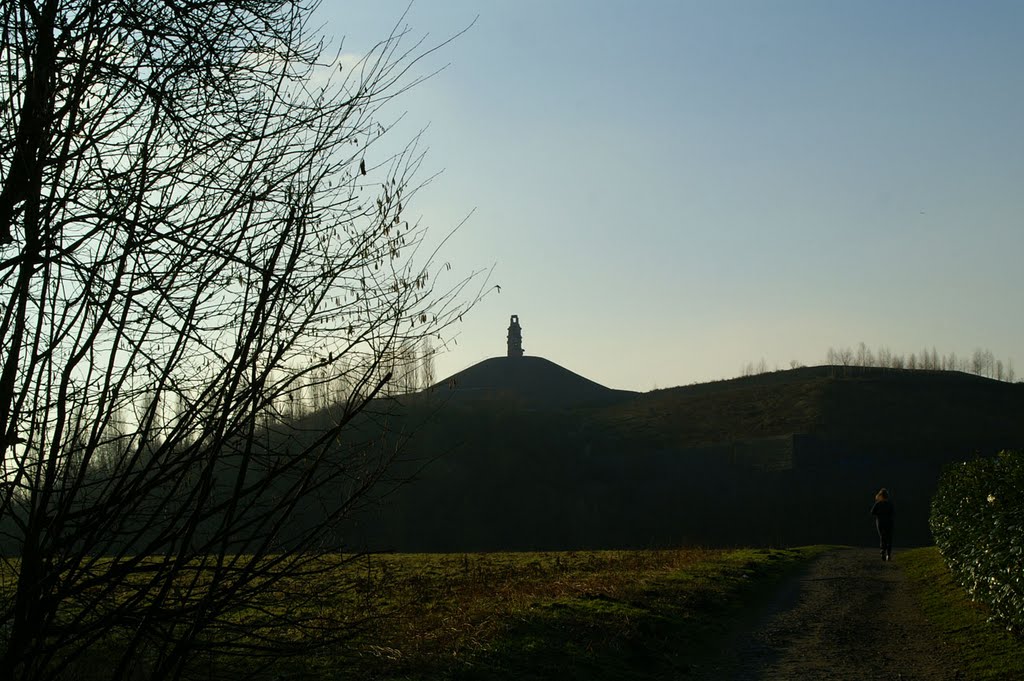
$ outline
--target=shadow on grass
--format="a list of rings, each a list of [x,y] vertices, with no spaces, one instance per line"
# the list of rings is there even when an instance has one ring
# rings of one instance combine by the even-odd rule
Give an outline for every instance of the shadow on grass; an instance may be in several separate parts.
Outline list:
[[[808,547],[794,550],[741,550],[726,554],[723,558],[691,566],[641,585],[625,598],[614,598],[602,593],[587,593],[575,597],[535,603],[483,649],[466,659],[439,666],[416,678],[440,678],[473,681],[479,679],[541,679],[634,680],[684,677],[706,656],[707,651],[733,628],[735,622],[772,594],[780,581],[828,548]]]

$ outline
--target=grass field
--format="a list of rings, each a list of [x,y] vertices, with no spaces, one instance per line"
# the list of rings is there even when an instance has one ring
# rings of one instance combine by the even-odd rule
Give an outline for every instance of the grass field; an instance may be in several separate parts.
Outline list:
[[[232,623],[246,627],[234,656],[208,650],[192,656],[189,673],[200,678],[246,678],[296,681],[329,678],[404,680],[423,679],[655,679],[681,675],[704,656],[704,651],[780,580],[828,547],[806,547],[787,550],[753,549],[724,550],[590,551],[537,553],[414,554],[322,557],[306,578],[281,583],[261,601],[227,615],[229,621],[208,634],[208,644],[233,633]],[[81,679],[106,678],[124,632],[118,630],[97,642],[73,665],[71,675]],[[260,636],[262,623],[278,620],[281,613],[307,624],[305,629],[276,629],[274,637],[284,645],[281,649]],[[318,629],[329,638],[341,632],[344,642],[286,657],[289,643],[316,640]],[[142,670],[153,655],[145,650],[137,662]]]
[[[358,624],[347,643],[263,666],[267,660],[212,656],[194,660],[202,678],[246,677],[294,681],[325,678],[380,679],[387,681],[514,679],[644,680],[682,677],[708,659],[707,653],[770,594],[782,579],[831,547],[816,546],[782,550],[776,549],[548,552],[544,553],[409,554],[364,556],[359,559],[326,563],[316,581],[304,581],[292,591],[320,595],[310,613],[330,626]],[[961,663],[968,679],[999,681],[1024,678],[1024,643],[988,620],[986,609],[971,602],[952,580],[936,548],[901,551],[899,561],[928,616]],[[102,651],[98,650],[82,678],[102,678]],[[243,619],[252,615],[244,610],[236,615]]]
[[[375,556],[363,566],[368,580],[378,585],[379,614],[345,652],[328,652],[316,659],[289,662],[287,678],[326,678],[344,671],[346,678],[375,679],[651,679],[682,672],[702,657],[702,646],[727,630],[743,610],[784,576],[821,552],[825,546],[787,550],[702,550],[511,553]]]
[[[982,681],[1015,681],[1024,678],[1024,642],[989,620],[989,613],[983,605],[972,602],[960,586],[953,581],[936,546],[909,550],[900,554],[899,561],[915,589],[926,615],[952,648],[965,671],[967,679]]]

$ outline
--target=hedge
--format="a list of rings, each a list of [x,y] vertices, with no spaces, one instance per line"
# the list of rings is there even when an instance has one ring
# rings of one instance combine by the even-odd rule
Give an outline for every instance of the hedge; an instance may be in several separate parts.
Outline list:
[[[931,505],[930,526],[934,539],[952,574],[974,600],[983,602],[989,606],[995,618],[1017,634],[1024,632],[1024,452],[1005,451],[993,458],[982,458],[946,467]]]

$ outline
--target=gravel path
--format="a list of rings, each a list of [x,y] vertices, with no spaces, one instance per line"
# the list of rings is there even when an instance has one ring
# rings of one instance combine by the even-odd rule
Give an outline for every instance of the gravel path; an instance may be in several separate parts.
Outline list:
[[[736,631],[716,658],[701,667],[696,678],[707,680],[767,681],[824,680],[849,681],[885,679],[911,681],[953,681],[965,679],[926,620],[908,588],[900,568],[898,551],[890,562],[882,562],[876,549],[840,549],[821,556],[802,574],[785,583],[771,602]]]

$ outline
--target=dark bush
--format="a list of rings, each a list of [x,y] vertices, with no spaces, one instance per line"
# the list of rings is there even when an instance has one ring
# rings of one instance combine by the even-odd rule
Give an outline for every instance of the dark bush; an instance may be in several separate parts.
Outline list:
[[[993,458],[983,458],[951,466],[944,471],[932,503],[930,525],[935,540],[953,576],[974,599],[988,604],[996,618],[1017,634],[1024,631],[1024,452],[1005,451]]]

